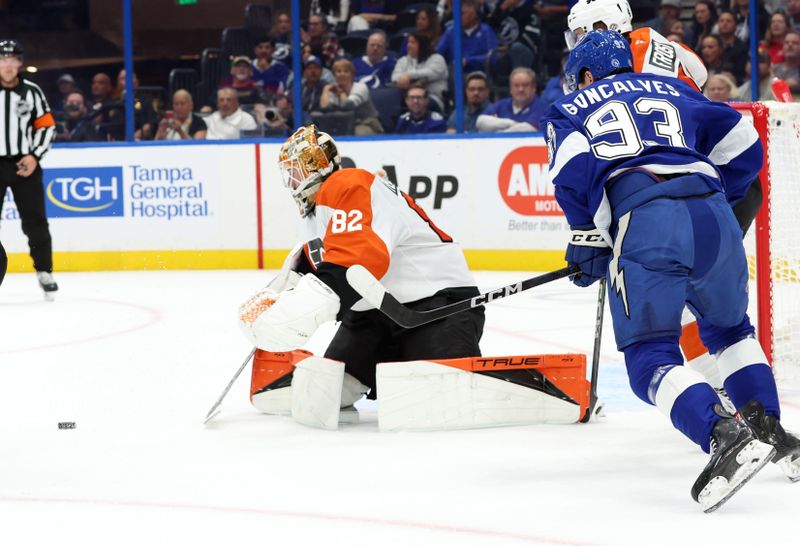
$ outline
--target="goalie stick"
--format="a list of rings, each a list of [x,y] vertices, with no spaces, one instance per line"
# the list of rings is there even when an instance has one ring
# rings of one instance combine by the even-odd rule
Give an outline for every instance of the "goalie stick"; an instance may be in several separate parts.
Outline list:
[[[253,357],[257,348],[253,348],[245,360],[229,382],[217,400],[208,412],[204,421],[205,425],[214,418],[219,412],[219,408],[222,402],[232,387],[236,380]]]
[[[597,390],[597,386],[599,370],[599,362],[601,339],[603,324],[605,300],[606,298],[606,279],[601,279],[598,291],[594,341],[591,373],[590,380],[590,392],[589,405],[585,414],[580,422],[584,423],[588,422],[599,408],[596,407],[598,401]]]
[[[347,282],[368,302],[397,324],[405,328],[414,328],[485,304],[576,273],[580,271],[579,266],[570,266],[493,290],[471,298],[426,311],[416,311],[400,303],[367,269],[360,265],[356,265],[349,267],[346,273]]]

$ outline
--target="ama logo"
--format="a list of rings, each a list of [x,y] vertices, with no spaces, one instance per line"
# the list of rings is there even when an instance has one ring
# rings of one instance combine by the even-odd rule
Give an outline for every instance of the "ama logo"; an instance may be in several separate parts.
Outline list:
[[[502,162],[499,170],[498,179],[500,193],[506,205],[516,213],[527,216],[564,216],[562,211],[555,198],[555,188],[549,178],[548,163],[548,150],[546,146],[526,146],[517,148],[510,152]]]
[[[84,168],[60,168],[44,170],[44,186],[46,197],[46,209],[49,217],[93,217],[122,216],[124,210],[122,188],[122,167],[88,167]]]

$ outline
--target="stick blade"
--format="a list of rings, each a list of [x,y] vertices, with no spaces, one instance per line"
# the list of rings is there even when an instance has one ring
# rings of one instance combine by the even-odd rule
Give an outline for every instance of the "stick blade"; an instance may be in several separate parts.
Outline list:
[[[348,268],[346,272],[346,278],[348,282],[355,291],[370,304],[379,310],[383,302],[386,290],[375,276],[370,273],[366,268],[360,265],[353,265]]]

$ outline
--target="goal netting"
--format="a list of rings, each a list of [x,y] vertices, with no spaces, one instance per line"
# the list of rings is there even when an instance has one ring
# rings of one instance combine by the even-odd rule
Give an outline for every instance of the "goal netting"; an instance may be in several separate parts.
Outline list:
[[[765,153],[765,162],[760,176],[764,195],[761,209],[745,240],[752,279],[756,288],[755,294],[751,296],[751,314],[757,321],[758,338],[772,363],[779,382],[800,386],[800,229],[800,126],[800,104],[771,102],[738,104],[734,106],[751,119],[760,135]]]

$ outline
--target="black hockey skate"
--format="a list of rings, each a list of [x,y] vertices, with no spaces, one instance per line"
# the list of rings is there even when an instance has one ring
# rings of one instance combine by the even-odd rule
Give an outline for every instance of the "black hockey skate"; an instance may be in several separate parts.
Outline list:
[[[52,273],[44,271],[37,271],[37,278],[40,286],[44,292],[46,300],[53,300],[54,293],[58,291],[58,286],[53,277]]]
[[[740,414],[753,433],[760,441],[770,444],[775,448],[777,453],[773,460],[792,482],[800,481],[800,437],[786,431],[775,416],[765,414],[763,406],[757,401],[753,400],[749,402],[741,409]]]
[[[693,485],[691,492],[693,499],[698,502],[706,513],[710,513],[726,502],[734,494],[775,456],[776,450],[770,445],[759,441],[745,424],[735,419],[724,411],[718,404],[714,409],[722,418],[714,427],[711,438],[711,459]]]

